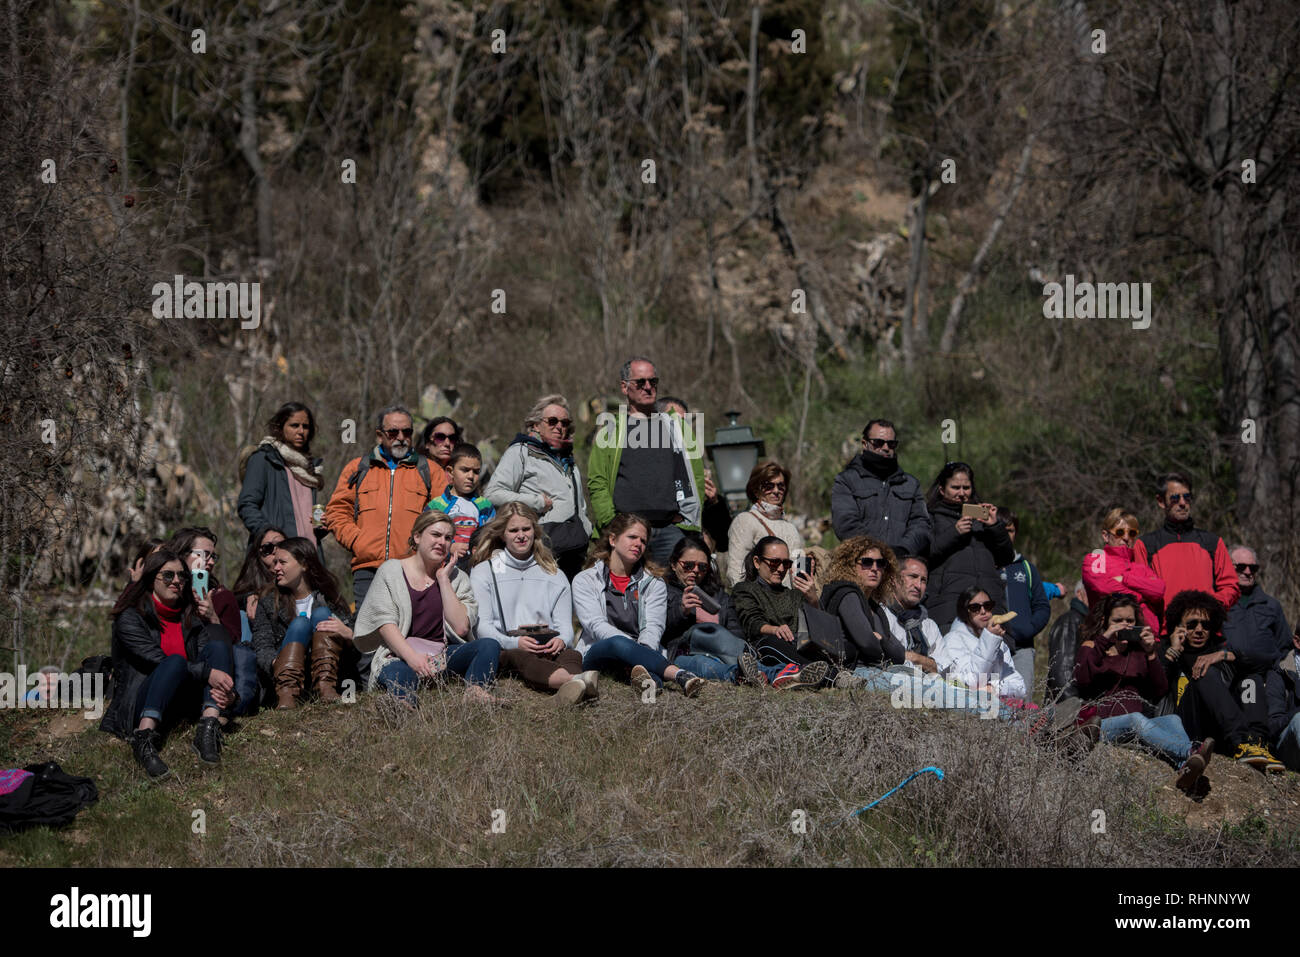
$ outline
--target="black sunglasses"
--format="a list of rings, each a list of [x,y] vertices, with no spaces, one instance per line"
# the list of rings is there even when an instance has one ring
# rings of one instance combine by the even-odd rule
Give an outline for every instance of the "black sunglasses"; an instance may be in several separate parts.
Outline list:
[[[691,562],[679,560],[678,565],[684,570],[690,572],[703,573],[708,567],[708,562],[698,561],[700,562]]]
[[[776,559],[761,557],[758,559],[765,563],[773,571],[787,571],[792,567],[793,563],[791,559]]]
[[[873,448],[888,448],[892,450],[896,449],[898,445],[898,439],[888,440],[873,438],[868,438],[867,441]]]
[[[1176,504],[1185,500],[1189,505],[1193,499],[1193,494],[1189,492],[1190,493],[1176,493],[1168,495],[1165,500],[1170,504]]]
[[[873,568],[878,568],[883,569],[887,567],[887,562],[882,558],[873,558],[864,556],[857,559],[857,565],[862,568],[866,569]]]
[[[648,388],[657,390],[660,381],[657,376],[652,378],[641,378],[625,380],[637,388],[644,389]]]
[[[967,605],[968,612],[977,613],[981,611],[993,612],[996,603],[990,600],[983,602],[972,602]]]
[[[1208,633],[1210,630],[1209,620],[1197,619],[1184,624],[1185,630],[1190,631],[1204,630]]]
[[[1239,563],[1234,565],[1235,570],[1240,574],[1247,572],[1253,574],[1257,573],[1260,567],[1259,563]]]
[[[409,438],[413,436],[414,428],[406,428],[402,429],[381,429],[388,439],[395,439],[399,437]]]
[[[453,442],[455,439],[455,433],[450,433],[432,432],[430,439],[433,442]]]
[[[268,556],[274,553],[275,550],[281,546],[284,543],[282,542],[264,543],[258,547],[258,552],[260,556]]]
[[[178,581],[183,581],[188,577],[188,573],[167,570],[158,573],[158,577],[168,584]]]
[[[571,418],[560,418],[553,416],[542,419],[548,426],[554,428],[558,426],[566,431],[570,431],[574,425]]]

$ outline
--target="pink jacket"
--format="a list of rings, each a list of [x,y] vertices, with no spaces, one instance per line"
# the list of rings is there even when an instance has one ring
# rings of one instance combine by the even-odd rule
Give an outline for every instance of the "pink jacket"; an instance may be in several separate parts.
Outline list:
[[[1165,582],[1145,565],[1134,560],[1132,548],[1116,544],[1086,554],[1082,563],[1082,576],[1090,607],[1096,604],[1102,596],[1117,592],[1130,592],[1140,599],[1143,618],[1159,638],[1160,632],[1160,614],[1163,610]]]

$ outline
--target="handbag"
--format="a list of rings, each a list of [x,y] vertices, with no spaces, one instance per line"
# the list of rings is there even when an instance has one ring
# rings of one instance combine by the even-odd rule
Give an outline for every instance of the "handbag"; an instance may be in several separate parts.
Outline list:
[[[585,550],[590,537],[581,520],[580,511],[582,500],[576,484],[576,466],[570,470],[570,477],[575,496],[574,513],[567,519],[561,522],[545,523],[541,524],[542,533],[547,540],[552,551],[556,553],[568,552],[581,548]]]
[[[820,658],[838,666],[851,667],[856,663],[857,657],[856,649],[845,639],[842,626],[838,617],[806,604],[799,612],[799,629],[795,637],[795,650],[807,657]]]

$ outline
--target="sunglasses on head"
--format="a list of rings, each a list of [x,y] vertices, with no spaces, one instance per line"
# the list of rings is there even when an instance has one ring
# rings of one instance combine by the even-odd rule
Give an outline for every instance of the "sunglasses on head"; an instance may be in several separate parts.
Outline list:
[[[660,381],[658,377],[640,378],[626,380],[639,389],[653,389],[657,390]]]
[[[1139,534],[1137,530],[1122,527],[1108,531],[1112,537],[1124,539],[1136,539]]]
[[[703,561],[690,562],[679,560],[678,565],[685,571],[689,572],[702,573],[708,567],[708,563]]]
[[[867,441],[873,448],[887,448],[893,450],[897,448],[898,444],[898,439],[887,440],[876,438],[868,438]]]
[[[542,420],[550,427],[554,428],[558,426],[566,431],[570,431],[573,426],[572,418],[561,418],[553,416],[549,416]]]
[[[1182,501],[1186,501],[1189,505],[1193,499],[1193,494],[1189,492],[1187,493],[1176,493],[1168,495],[1165,500],[1170,504],[1176,504]]]
[[[280,547],[283,543],[282,541],[278,542],[264,543],[258,547],[258,553],[262,556],[268,556],[274,553],[275,550]]]
[[[982,611],[991,612],[994,610],[995,604],[992,600],[982,602],[972,602],[967,605],[968,611],[974,614]]]
[[[389,439],[395,439],[399,437],[409,438],[413,436],[414,428],[404,428],[402,429],[383,429],[379,430]]]
[[[1257,563],[1239,563],[1234,565],[1235,570],[1240,574],[1248,572],[1253,575],[1258,572],[1260,565]]]
[[[886,560],[882,558],[875,558],[864,556],[857,559],[857,565],[863,569],[878,568],[883,569],[888,566]]]
[[[183,581],[189,576],[184,572],[179,572],[168,570],[158,572],[158,577],[162,579],[165,583],[170,584],[177,581]]]
[[[788,559],[774,559],[761,556],[759,560],[765,563],[771,571],[779,571],[784,572],[789,570],[793,564],[792,560]]]

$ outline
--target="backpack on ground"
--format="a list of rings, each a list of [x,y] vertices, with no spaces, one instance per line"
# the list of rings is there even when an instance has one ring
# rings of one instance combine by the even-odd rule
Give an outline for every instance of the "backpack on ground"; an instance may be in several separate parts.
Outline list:
[[[14,832],[36,826],[60,827],[72,822],[78,812],[98,800],[97,788],[90,778],[72,776],[64,772],[56,762],[28,765],[25,769],[0,770],[0,832]]]

